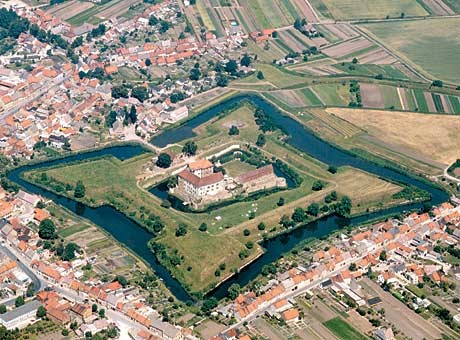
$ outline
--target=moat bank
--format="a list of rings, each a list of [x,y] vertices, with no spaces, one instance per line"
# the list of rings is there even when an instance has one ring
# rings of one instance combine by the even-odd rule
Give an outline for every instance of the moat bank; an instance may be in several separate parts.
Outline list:
[[[289,137],[286,142],[296,148],[329,165],[340,166],[348,165],[391,180],[412,185],[431,194],[431,204],[436,205],[449,199],[448,193],[422,180],[369,161],[337,148],[319,138],[297,121],[283,114],[272,105],[257,96],[246,95],[232,98],[198,114],[179,127],[170,129],[153,139],[152,143],[160,147],[179,142],[191,137],[195,127],[228,109],[236,106],[243,100],[247,100],[255,106],[262,108]],[[86,206],[71,199],[60,196],[32,184],[22,179],[21,173],[46,167],[66,164],[108,155],[124,160],[138,155],[146,151],[140,146],[127,145],[112,147],[69,156],[64,158],[24,166],[13,170],[8,174],[8,178],[30,192],[42,195],[86,218],[107,231],[148,263],[176,297],[184,302],[191,298],[176,279],[172,277],[168,270],[159,264],[147,244],[152,237],[150,233],[121,213],[109,206],[94,208]],[[350,219],[345,219],[334,216],[325,217],[266,241],[262,245],[267,251],[255,261],[248,265],[238,274],[225,281],[208,295],[218,298],[224,297],[231,283],[238,283],[243,286],[257,276],[263,266],[276,260],[283,254],[291,250],[304,239],[323,237],[344,226],[351,224],[359,224],[388,215],[421,208],[421,202],[396,207]]]

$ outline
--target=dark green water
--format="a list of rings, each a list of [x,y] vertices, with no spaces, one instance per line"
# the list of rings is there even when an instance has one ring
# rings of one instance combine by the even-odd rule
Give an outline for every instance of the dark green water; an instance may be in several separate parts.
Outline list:
[[[193,129],[227,109],[232,107],[244,100],[251,102],[254,106],[262,108],[289,137],[286,142],[301,151],[329,165],[340,166],[351,166],[394,181],[413,185],[432,194],[430,204],[437,205],[449,199],[448,194],[442,190],[416,178],[382,166],[339,149],[320,139],[302,125],[293,119],[283,114],[276,108],[258,96],[246,95],[232,98],[207,110],[176,128],[168,130],[153,139],[152,143],[157,146],[162,147],[172,143],[177,143],[193,136]],[[147,241],[153,236],[144,229],[116,210],[108,206],[96,208],[91,208],[38,187],[23,180],[20,176],[22,172],[35,169],[107,155],[111,155],[122,160],[136,156],[144,151],[140,146],[130,146],[111,147],[101,150],[70,156],[66,158],[22,167],[11,171],[8,175],[9,179],[23,186],[27,191],[40,194],[90,220],[110,233],[119,241],[123,243],[149,263],[166,285],[178,299],[185,301],[189,299],[188,295],[176,280],[172,277],[168,271],[157,262],[153,254],[147,246]],[[239,283],[242,287],[257,276],[263,266],[276,260],[283,254],[291,250],[303,240],[325,236],[344,226],[351,224],[355,225],[390,214],[394,214],[422,208],[422,204],[408,204],[350,219],[345,219],[334,216],[325,217],[262,243],[266,251],[263,255],[246,267],[239,273],[226,281],[208,294],[217,298],[225,297],[228,287],[233,283]]]

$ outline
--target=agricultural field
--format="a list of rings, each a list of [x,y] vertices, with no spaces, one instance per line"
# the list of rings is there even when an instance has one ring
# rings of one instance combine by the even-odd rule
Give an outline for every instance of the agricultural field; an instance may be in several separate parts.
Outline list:
[[[430,75],[432,79],[440,79],[455,84],[459,84],[460,74],[460,69],[458,66],[458,56],[460,52],[460,18],[448,18],[444,19],[433,19],[395,22],[390,23],[386,22],[366,24],[361,26],[373,35],[388,47],[393,50],[410,63],[414,64],[420,70]]]
[[[326,111],[335,115],[365,130],[371,135],[379,138],[401,152],[410,154],[414,153],[422,155],[427,158],[443,164],[448,165],[455,161],[458,157],[458,147],[460,140],[457,132],[460,122],[460,116],[430,114],[428,115],[418,113],[386,111],[351,109],[330,108]]]
[[[340,317],[336,317],[332,319],[325,322],[324,325],[336,335],[339,339],[344,340],[353,339],[360,340],[364,340],[368,338],[360,333],[354,328],[341,318]]]
[[[88,8],[84,10],[80,10],[75,14],[67,18],[66,21],[75,26],[79,26],[85,23],[97,24],[112,17],[118,17],[128,11],[130,6],[137,4],[141,2],[141,0],[112,0],[102,5],[95,5]],[[80,6],[85,6],[86,2],[80,2]]]
[[[76,0],[65,2],[61,4],[52,6],[47,9],[47,12],[62,20],[66,20],[75,16],[84,11],[88,10],[94,6],[94,4],[90,2],[83,2]]]
[[[408,80],[409,78],[406,74],[402,72],[399,68],[393,65],[388,65],[362,64],[354,64],[347,62],[336,64],[332,66],[348,74],[353,75],[360,75],[374,77],[378,75],[382,75],[385,79],[399,79]]]
[[[383,19],[387,17],[393,18],[400,17],[403,12],[405,17],[414,16],[426,16],[430,14],[416,1],[410,0],[366,0],[362,1],[350,0],[315,0],[310,2],[315,8],[317,12],[321,13],[323,17],[331,17],[337,20],[358,19]]]

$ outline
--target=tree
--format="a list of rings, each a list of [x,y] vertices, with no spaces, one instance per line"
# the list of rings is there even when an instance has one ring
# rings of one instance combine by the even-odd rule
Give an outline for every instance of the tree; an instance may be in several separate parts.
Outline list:
[[[98,308],[97,304],[92,304],[92,313],[96,313],[98,309]]]
[[[32,297],[35,293],[34,284],[32,283],[30,283],[27,288],[26,295],[28,297]]]
[[[187,141],[183,147],[182,150],[183,153],[188,156],[192,156],[196,154],[198,148],[195,142],[193,141]]]
[[[65,246],[61,257],[65,261],[70,261],[74,259],[75,257],[75,252],[79,249],[78,245],[72,242],[70,242]]]
[[[231,74],[235,74],[238,69],[238,65],[236,61],[234,60],[230,60],[226,63],[225,67],[225,71]]]
[[[328,171],[333,174],[337,173],[337,167],[332,165],[331,164],[328,168]]]
[[[277,203],[278,206],[283,206],[285,203],[285,199],[282,197],[280,197]]]
[[[264,79],[264,75],[262,71],[258,71],[257,74],[257,79],[262,80]]]
[[[16,308],[21,306],[25,304],[24,297],[22,296],[18,296],[15,300],[15,306]]]
[[[145,65],[148,67],[151,66],[152,63],[150,59],[148,57],[145,61]]]
[[[69,334],[69,331],[65,328],[63,328],[61,332],[61,335],[66,336],[70,335]]]
[[[437,87],[443,87],[443,82],[440,80],[435,80],[432,82],[432,86]]]
[[[146,87],[142,86],[138,86],[134,88],[133,87],[131,94],[131,96],[137,99],[141,102],[143,102],[147,99],[148,95],[148,92]]]
[[[243,66],[248,67],[250,66],[252,61],[250,56],[247,54],[245,54],[241,59],[240,63],[242,67]]]
[[[259,147],[263,147],[266,143],[266,139],[264,134],[259,134],[257,139],[256,144]]]
[[[379,256],[380,261],[386,261],[387,259],[387,255],[385,250],[382,250]]]
[[[357,267],[355,263],[351,263],[349,266],[349,270],[352,271],[356,271],[357,269]]]
[[[98,313],[100,318],[104,318],[105,316],[105,309],[103,309],[101,308]]]
[[[248,229],[244,229],[243,234],[245,236],[249,236],[250,234],[250,230]]]
[[[163,168],[167,168],[171,166],[172,160],[170,155],[166,153],[161,153],[158,157],[156,164],[157,166]]]
[[[52,239],[55,237],[55,232],[56,230],[55,225],[53,221],[49,219],[45,219],[40,223],[39,228],[39,234],[40,238],[47,240]]]
[[[239,284],[235,283],[228,288],[228,293],[229,297],[231,300],[235,300],[237,298],[241,291],[241,288]]]
[[[233,125],[230,128],[228,133],[230,136],[239,135],[239,130],[237,126]]]
[[[314,182],[312,186],[312,190],[315,191],[319,191],[323,189],[324,187],[324,183],[322,181],[318,180]]]
[[[46,316],[47,312],[45,308],[46,307],[40,306],[39,306],[36,313],[36,317],[39,318],[44,318]]]
[[[261,221],[258,225],[258,230],[263,231],[261,230],[265,230],[266,227],[264,223],[262,222]]]
[[[207,224],[203,222],[199,227],[199,231],[204,232],[208,231],[207,230]]]
[[[228,78],[225,74],[221,73],[219,73],[216,78],[216,82],[217,86],[222,87],[226,87],[228,84]]]
[[[190,80],[196,81],[200,79],[201,75],[201,71],[197,68],[192,68],[189,75]]]
[[[158,24],[159,22],[159,20],[153,15],[152,14],[149,18],[149,24],[150,26],[154,26]]]
[[[350,198],[347,196],[343,196],[337,208],[337,213],[342,216],[346,216],[350,214],[352,206],[352,202]]]
[[[159,31],[160,33],[164,33],[168,31],[170,27],[170,23],[164,20],[161,20],[160,23],[160,27]]]
[[[112,96],[114,99],[123,98],[128,98],[129,96],[129,92],[127,87],[122,85],[118,86],[113,86],[112,89]]]
[[[122,275],[117,275],[115,279],[115,281],[119,282],[120,283],[122,287],[126,287],[128,284],[128,280]]]
[[[306,218],[305,211],[305,210],[299,207],[296,207],[292,215],[292,219],[295,223],[299,223],[304,222]]]
[[[86,190],[84,185],[82,181],[80,180],[78,180],[75,187],[74,196],[76,198],[82,198],[85,196],[85,192]]]
[[[176,229],[175,233],[176,237],[178,237],[185,236],[187,233],[187,226],[185,224],[181,223],[180,223]]]
[[[135,106],[133,104],[130,109],[129,116],[128,114],[129,121],[133,124],[135,124],[137,120],[137,111]]]
[[[2,304],[0,304],[0,314],[3,314],[7,312],[7,308],[6,305]]]
[[[353,64],[357,64],[358,63],[358,59],[357,58],[353,58],[352,61]]]
[[[213,297],[210,298],[205,300],[202,305],[201,308],[202,312],[207,313],[209,312],[216,307],[217,307],[218,303],[217,299]]]
[[[319,214],[319,208],[320,208],[318,203],[311,203],[307,208],[307,212],[309,215],[316,216]]]

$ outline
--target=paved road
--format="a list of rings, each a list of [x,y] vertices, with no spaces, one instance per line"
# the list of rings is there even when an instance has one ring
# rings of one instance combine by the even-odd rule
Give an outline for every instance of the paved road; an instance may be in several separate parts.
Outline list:
[[[16,261],[18,265],[28,276],[33,282],[35,291],[42,290],[49,285],[45,280],[41,279],[33,272],[31,268],[22,261],[19,260],[19,258],[14,250],[5,244],[1,244],[0,247],[0,251],[4,253],[14,261]],[[8,306],[12,306],[15,302],[16,296],[1,303]]]
[[[265,314],[266,311],[269,310],[272,305],[278,301],[285,299],[288,300],[296,297],[303,294],[312,289],[317,287],[323,282],[328,279],[338,274],[349,266],[353,262],[359,261],[369,254],[367,253],[359,257],[351,259],[345,262],[341,267],[314,281],[313,282],[295,290],[286,292],[273,301],[268,305],[258,310],[252,314],[242,319],[221,333],[224,333],[234,328],[236,328],[246,322],[250,322],[254,320],[259,316]],[[373,253],[377,252],[384,247],[378,247]]]
[[[67,77],[63,77],[63,79],[54,83],[48,85],[48,86],[44,88],[39,90],[34,96],[30,98],[10,109],[0,114],[0,122],[5,119],[9,116],[15,114],[19,109],[32,102],[39,98],[47,92],[49,92],[53,87],[58,86],[68,79],[69,79],[68,75]]]

